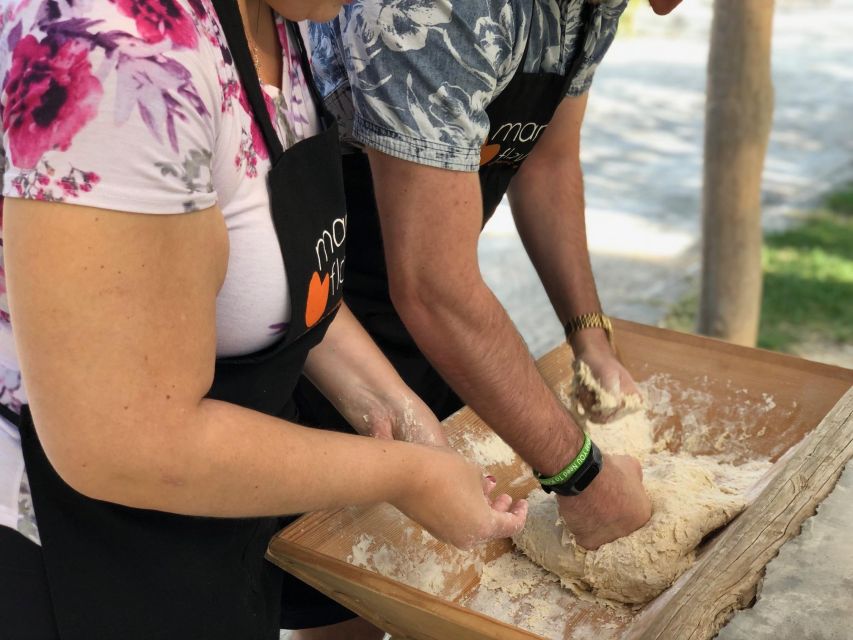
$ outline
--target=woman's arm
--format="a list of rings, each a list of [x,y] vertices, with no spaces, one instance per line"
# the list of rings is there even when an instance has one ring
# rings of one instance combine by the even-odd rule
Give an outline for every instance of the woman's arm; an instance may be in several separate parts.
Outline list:
[[[391,364],[348,308],[343,304],[321,344],[312,349],[305,366],[305,374],[360,434],[376,437],[446,446],[447,439],[436,417],[426,405],[404,382]]]
[[[223,219],[217,208],[181,215],[144,215],[6,198],[4,221],[4,249],[9,299],[16,342],[35,423],[48,458],[67,483],[88,496],[136,507],[193,515],[237,517],[292,513],[344,505],[389,501],[443,539],[463,547],[493,537],[509,535],[521,527],[527,506],[502,496],[491,505],[484,496],[480,470],[448,450],[306,429],[241,407],[205,398],[213,378],[215,355],[215,300],[227,266],[228,242]]]

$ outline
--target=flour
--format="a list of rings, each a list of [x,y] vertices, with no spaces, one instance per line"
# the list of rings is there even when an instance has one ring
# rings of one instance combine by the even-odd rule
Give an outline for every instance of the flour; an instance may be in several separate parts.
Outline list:
[[[351,564],[368,569],[430,594],[445,596],[455,590],[461,591],[461,586],[456,579],[465,569],[479,573],[483,567],[482,556],[476,551],[465,552],[445,545],[439,545],[434,537],[418,526],[408,526],[404,529],[401,541],[395,544],[377,541],[374,536],[363,534],[357,539],[347,560]]]
[[[722,396],[737,399],[737,407],[715,402],[715,380],[697,378],[693,387],[675,381],[665,374],[656,374],[639,386],[648,408],[606,424],[597,424],[584,417],[583,426],[605,453],[627,453],[641,458],[654,509],[652,521],[635,533],[590,552],[577,546],[559,521],[554,498],[538,490],[531,493],[528,526],[516,539],[516,544],[548,567],[545,555],[558,559],[547,571],[516,550],[485,564],[482,552],[461,552],[437,543],[426,533],[401,517],[402,539],[363,535],[356,540],[348,561],[444,599],[454,601],[466,594],[459,604],[548,638],[568,640],[617,640],[636,607],[668,587],[695,560],[696,550],[707,533],[725,524],[746,506],[749,490],[770,466],[768,460],[754,460],[749,438],[773,428],[796,407],[780,407],[769,393],[757,397],[746,390],[730,389]],[[494,432],[462,433],[457,448],[468,459],[485,468],[514,465],[509,487],[517,487],[531,481],[529,466],[521,466],[514,452]],[[571,389],[564,386],[557,392],[566,404],[572,403]],[[467,592],[474,571],[481,576],[479,585]],[[531,546],[523,538],[537,538]],[[567,626],[567,612],[571,612],[571,623]]]
[[[403,409],[402,422],[398,427],[399,433],[395,435],[395,438],[408,442],[420,442],[426,444],[433,445],[437,445],[437,438],[434,433],[425,429],[421,421],[417,418],[411,397],[405,397]]]
[[[579,603],[573,593],[562,588],[556,576],[538,566],[517,551],[510,551],[484,566],[479,587],[459,604],[499,620],[525,629],[539,636],[552,640],[615,640],[621,636],[619,622],[627,621],[628,613],[610,612],[610,622],[596,620],[597,606],[591,603]],[[573,620],[571,628],[567,628],[567,612],[571,609],[576,612],[580,609],[581,616],[596,622]]]
[[[501,465],[512,465],[516,460],[516,453],[496,434],[490,431],[485,433],[465,433],[456,448],[465,457],[469,460],[484,468]]]
[[[591,552],[578,546],[559,518],[555,497],[537,489],[528,496],[529,510],[526,528],[513,539],[519,549],[548,570],[578,597],[619,609],[640,606],[670,586],[695,561],[696,548],[707,534],[724,525],[747,506],[747,492],[771,467],[769,460],[753,460],[735,466],[728,455],[695,455],[691,448],[721,452],[750,436],[748,424],[718,428],[713,436],[701,419],[714,410],[711,393],[700,389],[686,389],[672,384],[671,380],[654,377],[641,386],[649,404],[649,411],[633,413],[603,425],[584,420],[584,428],[605,453],[632,455],[640,459],[644,469],[644,483],[653,505],[653,516],[642,529]],[[511,572],[498,562],[486,566],[488,577],[480,583],[483,588],[503,591],[518,597],[529,582],[518,578],[529,574],[530,567],[514,567]],[[752,401],[744,390],[739,399],[746,409],[729,409],[727,413],[741,418],[763,416],[777,405],[767,393]],[[563,389],[560,395],[565,403],[572,403],[574,398]],[[669,450],[675,441],[685,452],[674,453]],[[689,407],[692,411],[679,413],[681,406]]]
[[[647,416],[652,424],[656,449],[666,449],[697,455],[716,455],[723,461],[741,464],[755,458],[754,447],[756,439],[766,437],[769,429],[774,441],[766,443],[765,449],[772,459],[779,456],[790,446],[790,439],[785,437],[785,430],[796,428],[794,418],[798,411],[796,401],[787,406],[780,406],[772,395],[767,393],[751,394],[748,389],[735,387],[730,381],[713,380],[706,376],[698,377],[689,385],[659,372],[640,385],[647,399]],[[728,402],[719,402],[722,397],[728,398]]]
[[[519,556],[512,553],[506,553],[484,567],[481,577],[480,585],[488,589],[499,589],[512,596],[523,596],[528,594],[544,582],[558,583],[558,578],[553,574],[544,570],[529,562],[518,562]]]

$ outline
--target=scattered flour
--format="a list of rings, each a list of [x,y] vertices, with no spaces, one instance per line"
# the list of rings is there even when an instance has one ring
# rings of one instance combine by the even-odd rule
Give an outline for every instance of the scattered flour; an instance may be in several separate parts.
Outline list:
[[[666,374],[656,374],[640,386],[647,411],[622,412],[620,418],[601,426],[581,416],[583,426],[604,452],[633,454],[641,459],[655,512],[651,521],[637,532],[591,552],[578,547],[559,521],[554,498],[538,490],[531,493],[528,526],[515,540],[539,561],[556,571],[547,571],[516,550],[485,564],[477,552],[460,552],[438,544],[418,526],[405,527],[402,542],[391,544],[364,533],[354,544],[348,561],[445,599],[457,600],[471,581],[458,580],[462,572],[475,571],[481,574],[479,585],[459,602],[465,606],[546,638],[569,640],[616,640],[632,616],[632,609],[667,588],[694,560],[696,547],[709,532],[726,523],[745,507],[748,490],[770,467],[768,460],[756,460],[749,441],[782,423],[797,407],[778,407],[772,395],[752,396],[746,390],[726,388],[731,405],[719,406],[718,381],[697,378],[695,386],[682,385]],[[457,447],[464,456],[483,467],[519,464],[516,455],[496,434],[463,434]],[[577,402],[569,387],[563,386],[557,391],[565,404],[575,409]],[[523,473],[509,483],[515,488],[529,481],[529,473]],[[613,399],[600,394],[602,408],[611,407]],[[532,548],[524,540],[538,537]],[[579,366],[575,377],[584,375]]]
[[[517,551],[510,551],[484,566],[479,587],[462,601],[462,605],[501,621],[527,630],[541,637],[551,640],[615,640],[621,636],[620,629],[630,618],[628,613],[609,611],[606,620],[598,614],[598,607],[590,603],[579,603],[575,595],[562,588],[556,576],[536,565]],[[581,623],[574,619],[569,629],[567,611],[585,620]]]
[[[474,434],[465,432],[456,448],[466,458],[484,468],[495,466],[513,464],[517,458],[515,453],[496,433],[490,432]]]
[[[756,458],[749,441],[784,423],[798,407],[779,407],[771,394],[756,397],[745,389],[734,389],[728,384],[723,395],[733,401],[721,406],[712,390],[720,381],[698,378],[692,386],[681,384],[665,374],[656,374],[639,386],[647,408],[602,425],[580,416],[583,426],[606,453],[628,453],[642,459],[648,488],[653,495],[655,517],[637,533],[590,552],[577,546],[559,522],[554,498],[538,490],[530,496],[529,525],[539,519],[545,532],[550,529],[557,556],[563,556],[563,563],[581,565],[580,576],[565,578],[542,568],[516,549],[485,565],[479,587],[463,602],[465,606],[547,638],[566,640],[614,640],[620,637],[639,601],[647,601],[669,586],[693,561],[704,536],[730,519],[746,506],[749,491],[771,467],[769,460]],[[655,535],[682,545],[680,549],[652,551]],[[566,406],[574,409],[577,403],[569,385],[563,385],[557,392]],[[682,486],[685,482],[693,486],[694,495],[678,498],[672,484]],[[694,524],[687,526],[680,522],[685,510],[693,510]]]
[[[653,516],[640,530],[590,552],[577,545],[571,533],[565,530],[558,514],[555,497],[537,489],[527,497],[530,506],[526,528],[513,539],[517,546],[536,562],[558,575],[564,585],[579,595],[591,595],[604,601],[614,601],[632,605],[645,603],[667,588],[695,560],[695,549],[707,534],[725,524],[746,507],[746,492],[771,466],[767,460],[737,466],[727,464],[718,456],[695,456],[688,453],[675,454],[665,449],[666,441],[656,443],[653,438],[653,424],[643,411],[604,424],[584,423],[588,433],[604,452],[628,454],[640,459],[644,469],[644,483],[652,501]],[[692,414],[686,414],[682,423],[683,430],[704,430]],[[658,395],[655,409],[665,412],[669,409]]]
[[[476,551],[464,552],[445,545],[439,545],[434,537],[419,527],[413,525],[404,528],[401,542],[397,544],[379,542],[370,534],[363,534],[357,539],[347,560],[351,564],[368,569],[430,594],[453,598],[461,592],[463,585],[456,579],[466,568],[479,573],[483,566],[482,556]]]

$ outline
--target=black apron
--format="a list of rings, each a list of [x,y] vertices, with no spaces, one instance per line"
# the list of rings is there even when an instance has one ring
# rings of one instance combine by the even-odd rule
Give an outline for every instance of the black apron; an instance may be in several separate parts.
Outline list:
[[[19,418],[6,409],[4,415],[18,424],[57,626],[62,640],[278,640],[282,573],[263,559],[267,544],[283,520],[275,517],[243,519],[201,518],[126,507],[85,497],[66,484],[50,465],[39,441],[27,406]],[[246,94],[269,151],[272,167],[267,179],[272,215],[281,250],[285,259],[293,315],[285,334],[275,345],[248,356],[217,359],[213,384],[208,396],[293,421],[297,414],[291,395],[310,349],[321,340],[340,304],[346,218],[336,125],[330,123],[322,134],[303,140],[284,153],[270,121],[250,54],[237,5],[233,0],[213,0]],[[303,54],[304,72],[310,73]],[[333,120],[323,112],[326,124]]]
[[[393,307],[390,297],[381,231],[368,159],[365,153],[353,153],[343,157],[344,179],[348,214],[350,218],[349,253],[344,294],[345,301],[407,383],[442,420],[464,404],[420,351]],[[583,62],[586,37],[596,8],[587,1],[582,8],[581,29],[578,35],[579,43],[565,73],[524,72],[521,65],[501,94],[485,109],[490,122],[489,135],[481,150],[480,180],[484,215],[483,226],[490,219],[506,192],[512,179],[548,124]],[[300,412],[306,423],[345,426],[346,422],[304,377],[297,388],[296,397]],[[522,61],[526,60],[530,40],[529,33]]]

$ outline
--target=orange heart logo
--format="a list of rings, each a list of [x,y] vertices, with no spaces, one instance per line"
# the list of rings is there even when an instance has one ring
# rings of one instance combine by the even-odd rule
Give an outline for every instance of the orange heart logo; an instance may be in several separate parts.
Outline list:
[[[500,145],[496,144],[489,145],[484,145],[481,147],[480,162],[480,166],[484,165],[491,161],[500,151]]]
[[[318,272],[314,272],[310,281],[308,291],[305,315],[305,321],[306,327],[311,327],[321,319],[326,308],[328,300],[330,284],[330,278],[328,273],[321,282]]]

